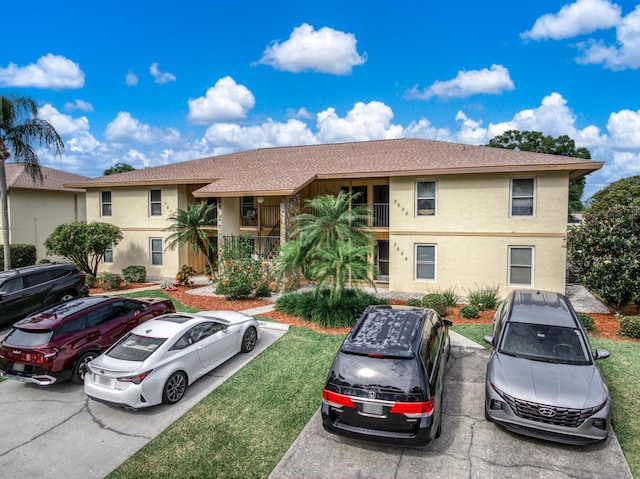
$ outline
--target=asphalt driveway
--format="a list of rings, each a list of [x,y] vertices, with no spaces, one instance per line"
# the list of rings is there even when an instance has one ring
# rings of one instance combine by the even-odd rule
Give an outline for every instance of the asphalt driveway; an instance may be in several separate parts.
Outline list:
[[[103,478],[170,425],[212,391],[285,333],[286,329],[275,323],[262,323],[263,336],[251,353],[237,355],[190,386],[181,402],[171,406],[162,405],[136,411],[115,408],[88,399],[81,386],[67,382],[44,387],[8,380],[0,382],[0,477],[7,479],[28,479],[48,477],[63,477],[69,479],[82,479]]]
[[[555,478],[609,478],[624,479],[632,477],[614,433],[610,430],[608,439],[602,444],[586,446],[568,446],[526,438],[506,431],[484,419],[484,378],[490,351],[452,332],[452,353],[445,378],[444,412],[441,437],[435,440],[430,447],[422,449],[399,448],[373,445],[331,435],[323,430],[319,409],[271,474],[269,479],[346,479],[350,478],[387,479],[416,477],[427,478],[469,479],[480,478]]]

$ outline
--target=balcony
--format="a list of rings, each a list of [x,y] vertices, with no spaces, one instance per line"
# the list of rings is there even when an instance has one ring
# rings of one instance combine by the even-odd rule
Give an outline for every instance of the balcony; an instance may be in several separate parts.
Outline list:
[[[241,227],[251,227],[272,228],[279,224],[280,218],[280,205],[262,205],[258,204],[257,206],[249,205],[243,205],[241,208]]]
[[[277,253],[280,242],[280,236],[224,236],[223,239],[226,244],[231,243],[233,249],[248,242],[253,250],[253,253],[265,261],[269,261],[273,259]]]

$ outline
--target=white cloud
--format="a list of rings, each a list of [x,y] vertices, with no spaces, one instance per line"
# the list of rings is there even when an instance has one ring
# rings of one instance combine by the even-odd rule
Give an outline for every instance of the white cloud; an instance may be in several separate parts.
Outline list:
[[[57,90],[82,88],[84,85],[85,74],[80,68],[78,64],[62,56],[56,55],[50,53],[38,59],[36,64],[30,64],[24,67],[20,67],[12,63],[6,68],[0,67],[0,86],[5,87],[31,87],[43,89],[52,89]]]
[[[588,64],[603,64],[604,66],[613,70],[634,69],[640,68],[640,5],[638,5],[633,12],[623,18],[616,29],[617,45],[606,45],[603,41],[589,40],[578,45],[583,51],[583,55],[575,60],[579,63]]]
[[[276,69],[296,73],[307,71],[312,71],[337,75],[350,75],[353,67],[366,63],[366,54],[360,56],[356,48],[357,40],[353,34],[341,32],[328,27],[323,27],[316,31],[312,25],[305,23],[294,29],[289,39],[281,43],[275,41],[265,49],[263,56],[257,63],[271,66]]]
[[[69,102],[65,103],[64,108],[69,111],[77,110],[84,111],[95,111],[91,103],[78,99],[73,102]]]
[[[432,97],[452,98],[453,97],[466,97],[477,94],[499,94],[505,91],[509,91],[514,89],[514,84],[510,77],[508,69],[501,65],[493,65],[489,69],[485,68],[481,70],[464,71],[460,71],[455,79],[444,81],[437,81],[422,91],[420,91],[415,87],[407,93],[406,97],[420,99],[428,99]]]
[[[207,142],[225,150],[224,152],[235,151],[247,149],[264,148],[295,145],[314,144],[318,142],[305,123],[295,119],[290,119],[285,123],[275,122],[271,119],[260,125],[244,127],[236,124],[221,123],[210,126],[205,133],[205,138]]]
[[[522,38],[537,40],[553,39],[557,40],[574,37],[579,35],[588,34],[600,29],[607,29],[616,26],[620,20],[621,10],[619,6],[606,0],[577,0],[575,3],[564,5],[557,14],[545,14],[537,19],[532,29],[521,34]]]
[[[287,109],[287,117],[294,118],[299,118],[308,120],[313,118],[315,116],[305,108],[303,107],[296,110],[291,108]]]
[[[640,148],[640,111],[623,110],[616,113],[611,113],[607,124],[607,128],[610,134],[613,145],[620,148]]]
[[[70,136],[74,135],[80,132],[88,131],[90,128],[89,122],[87,118],[83,116],[75,119],[68,115],[60,113],[59,111],[50,104],[46,104],[38,109],[39,118],[49,121],[54,128],[61,137]]]
[[[162,143],[174,143],[180,138],[180,134],[177,129],[173,128],[162,129],[149,126],[132,117],[130,113],[126,112],[120,112],[115,119],[107,125],[104,136],[107,141],[119,143],[124,143],[137,142],[149,144]]]
[[[403,128],[399,125],[392,125],[393,112],[390,107],[381,102],[373,101],[366,104],[362,102],[357,102],[344,118],[338,117],[334,108],[329,108],[317,115],[318,140],[322,143],[333,143],[347,141],[362,141],[378,139],[400,138],[403,134]]]
[[[125,84],[129,86],[134,86],[138,84],[139,80],[137,75],[132,72],[128,72],[125,78]]]
[[[237,84],[231,77],[227,76],[217,81],[214,87],[208,89],[205,96],[188,100],[189,110],[188,118],[190,122],[197,124],[205,124],[217,122],[221,122],[236,121],[245,119],[248,111],[254,107],[255,103],[255,99],[253,95],[245,86]]]
[[[159,63],[153,63],[150,67],[150,72],[155,79],[155,83],[160,84],[167,84],[165,83],[176,81],[176,77],[172,74],[167,72],[161,72],[158,67]]]

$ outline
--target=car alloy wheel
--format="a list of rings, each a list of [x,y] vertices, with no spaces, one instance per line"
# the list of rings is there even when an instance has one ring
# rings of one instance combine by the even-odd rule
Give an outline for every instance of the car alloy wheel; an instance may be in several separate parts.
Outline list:
[[[187,385],[187,380],[186,375],[182,372],[175,372],[167,380],[163,389],[163,403],[168,404],[173,404],[179,401],[184,396]]]
[[[257,339],[257,333],[254,327],[249,327],[245,332],[242,339],[241,351],[244,353],[250,352],[254,349]]]
[[[71,378],[74,383],[80,384],[84,384],[84,377],[86,373],[86,367],[89,362],[96,358],[98,354],[95,352],[88,352],[81,355],[77,360],[74,366],[72,373],[72,378]]]

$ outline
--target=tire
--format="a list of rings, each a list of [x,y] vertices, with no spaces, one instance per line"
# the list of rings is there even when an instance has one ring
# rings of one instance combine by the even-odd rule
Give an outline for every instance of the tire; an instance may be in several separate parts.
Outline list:
[[[165,383],[162,393],[162,400],[163,404],[175,404],[184,396],[187,386],[187,375],[183,372],[179,371],[172,374]]]
[[[242,339],[241,348],[241,352],[246,353],[250,352],[254,349],[257,339],[257,330],[253,327],[249,327],[245,332]]]
[[[76,295],[72,292],[63,292],[58,299],[59,302],[65,302],[70,300],[76,297]]]
[[[100,354],[94,351],[90,351],[80,355],[74,364],[72,371],[71,381],[77,384],[84,384],[84,377],[86,370],[86,364],[97,357]]]

